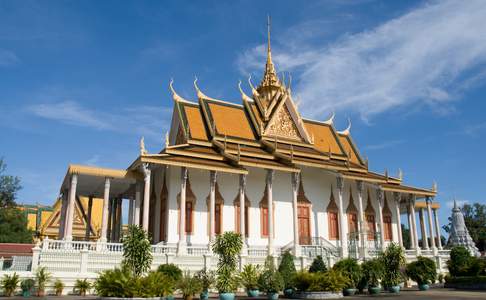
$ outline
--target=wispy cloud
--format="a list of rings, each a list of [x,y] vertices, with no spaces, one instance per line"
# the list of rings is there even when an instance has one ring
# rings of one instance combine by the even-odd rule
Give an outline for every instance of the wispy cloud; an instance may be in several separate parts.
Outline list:
[[[404,143],[406,141],[402,140],[390,140],[392,141],[387,141],[377,144],[368,145],[363,148],[366,150],[370,150],[368,151],[376,150],[380,150],[393,147]]]
[[[20,60],[14,52],[8,50],[2,49],[0,49],[0,67],[2,67],[14,65],[20,62]]]
[[[90,128],[97,130],[105,130],[124,133],[143,135],[150,138],[159,139],[162,137],[167,125],[170,115],[171,109],[166,107],[141,106],[131,107],[125,107],[108,112],[89,108],[73,100],[68,100],[59,102],[51,103],[34,104],[27,107],[27,111],[36,116],[42,118],[60,122],[65,124]]]
[[[438,113],[449,113],[453,107],[453,101],[459,99],[464,91],[483,82],[476,80],[479,74],[484,74],[486,59],[486,36],[483,29],[486,16],[486,1],[433,1],[419,7],[397,18],[391,20],[371,30],[342,37],[333,43],[325,45],[302,41],[299,47],[295,47],[293,42],[289,41],[290,47],[274,50],[274,56],[280,70],[288,70],[299,73],[301,79],[293,89],[306,105],[302,105],[303,112],[313,117],[325,115],[332,110],[356,111],[365,120],[374,115],[397,107],[428,106]],[[260,69],[264,54],[264,46],[260,45],[241,54],[237,62],[243,72]]]
[[[88,165],[93,166],[97,165],[100,161],[100,157],[101,158],[99,154],[96,154],[94,155],[87,160],[83,162],[84,165]]]

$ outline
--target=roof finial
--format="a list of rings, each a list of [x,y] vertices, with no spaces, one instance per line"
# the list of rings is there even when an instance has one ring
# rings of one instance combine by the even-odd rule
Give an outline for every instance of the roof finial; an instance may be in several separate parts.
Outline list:
[[[345,130],[337,132],[342,135],[346,135],[346,136],[350,134],[351,126],[351,120],[352,119],[348,118],[348,126]]]
[[[270,39],[271,33],[271,20],[270,15],[267,15],[267,39],[268,37],[267,46],[267,63],[272,62],[271,59],[271,37]]]
[[[268,15],[267,24],[267,60],[265,68],[265,72],[261,83],[260,86],[279,86],[280,84],[274,65],[272,61],[271,48],[271,20],[270,15]]]
[[[193,83],[197,93],[197,96],[200,100],[201,98],[204,99],[215,100],[215,99],[208,96],[203,93],[199,88],[197,84],[198,79],[196,75],[195,78],[195,79]]]
[[[140,155],[144,155],[148,153],[147,152],[145,148],[144,138],[142,135],[140,142]]]
[[[323,123],[327,124],[328,125],[332,125],[333,123],[333,121],[335,117],[335,113],[334,110],[328,120],[324,121]]]
[[[241,87],[241,82],[242,84],[241,79],[238,84],[238,87],[241,94],[243,100],[246,101],[252,101],[252,100],[249,96],[245,94]]]
[[[176,101],[185,101],[184,99],[177,94],[173,87],[173,83],[174,81],[172,77],[169,84],[169,87],[172,93],[173,100]]]

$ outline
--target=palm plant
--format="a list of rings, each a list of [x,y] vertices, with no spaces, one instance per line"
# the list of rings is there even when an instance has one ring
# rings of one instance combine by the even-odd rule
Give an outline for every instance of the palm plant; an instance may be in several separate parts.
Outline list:
[[[15,273],[11,275],[4,275],[4,276],[1,282],[2,288],[4,289],[5,295],[9,297],[12,296],[18,286],[20,281],[19,276],[17,273]]]
[[[50,280],[52,276],[51,277],[51,273],[49,273],[45,267],[41,267],[37,269],[35,276],[37,291],[37,295],[42,298],[45,294],[45,289],[47,284]]]
[[[73,291],[79,295],[84,297],[89,289],[91,288],[91,283],[86,279],[77,279],[74,286]]]
[[[177,284],[177,288],[181,291],[184,300],[192,300],[194,296],[198,293],[202,292],[203,288],[201,283],[199,279],[195,276],[191,276],[189,272],[185,272],[180,280],[179,280]]]
[[[57,279],[54,283],[54,285],[53,285],[56,295],[57,296],[61,296],[65,285],[64,284],[60,279]]]
[[[260,267],[259,265],[246,264],[243,268],[242,272],[240,274],[240,279],[243,286],[244,286],[247,291],[258,290],[258,279],[261,272]]]

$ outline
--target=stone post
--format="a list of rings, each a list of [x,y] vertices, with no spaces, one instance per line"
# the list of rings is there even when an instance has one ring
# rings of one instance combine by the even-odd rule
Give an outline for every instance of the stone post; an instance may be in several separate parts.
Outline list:
[[[338,225],[339,229],[339,233],[341,248],[341,256],[344,258],[348,256],[347,237],[347,232],[345,232],[345,219],[343,203],[344,180],[341,176],[337,176],[336,179],[337,179],[338,203],[339,214],[338,219],[339,217],[339,223]]]
[[[363,181],[357,181],[358,200],[359,210],[359,226],[360,248],[360,258],[365,259],[368,255],[366,247],[367,245],[366,241],[367,239],[367,231],[366,233],[367,227],[366,229],[365,215],[363,207],[363,197],[364,185]]]
[[[185,223],[186,219],[185,214],[186,206],[185,208],[186,200],[186,186],[188,175],[188,171],[186,167],[181,167],[181,182],[180,203],[179,236],[178,247],[177,251],[178,255],[182,255],[186,253],[186,238],[185,234],[186,232]]]
[[[148,231],[149,223],[149,219],[150,199],[150,195],[151,173],[150,166],[148,163],[144,163],[143,165],[142,163],[142,168],[144,175],[144,184],[143,213],[142,222],[143,226],[142,226],[144,230]]]
[[[268,218],[268,255],[273,256],[274,252],[274,235],[273,212],[273,192],[272,188],[274,175],[274,170],[267,170],[266,182],[267,186],[267,196]]]
[[[418,235],[416,223],[415,208],[415,196],[412,196],[410,200],[411,222],[412,220],[412,232],[414,240],[414,249],[416,250],[416,254],[419,255],[420,253],[420,248],[418,242]]]
[[[239,223],[240,228],[240,232],[242,236],[243,241],[244,241],[241,253],[242,256],[245,256],[247,253],[246,225],[245,212],[246,207],[245,206],[245,199],[246,179],[246,175],[244,174],[240,174],[239,179],[239,192],[240,214],[240,225]]]
[[[80,274],[86,274],[88,269],[88,257],[89,252],[88,249],[84,248],[80,250]]]
[[[434,228],[432,220],[432,214],[431,203],[432,201],[430,197],[427,197],[426,200],[427,207],[428,223],[429,233],[431,241],[431,247],[433,251],[435,257],[436,254],[437,256],[437,249],[435,241]]]
[[[300,253],[299,235],[298,218],[298,191],[300,178],[298,173],[294,172],[295,173],[291,173],[292,185],[292,193],[293,199],[292,197],[293,211],[293,226],[294,252],[294,256],[298,257],[298,256],[302,255]]]
[[[35,274],[39,264],[40,254],[42,249],[39,246],[39,244],[36,244],[34,248],[32,250],[33,254],[32,257],[32,261],[31,270],[32,274]]]
[[[210,187],[209,208],[209,245],[208,245],[211,252],[211,244],[213,243],[215,236],[215,192],[217,177],[217,173],[214,171],[210,171]]]
[[[135,203],[134,220],[134,224],[138,226],[140,226],[140,218],[141,200],[141,185],[138,181],[135,186]]]
[[[403,242],[402,230],[401,225],[401,216],[400,209],[401,193],[395,192],[394,193],[395,205],[396,209],[397,221],[397,229],[399,244],[402,248],[404,247]]]
[[[384,227],[383,216],[384,196],[384,192],[383,190],[380,186],[377,190],[378,213],[379,220],[379,224],[380,242],[382,251],[384,251],[385,247]]]
[[[425,222],[424,217],[424,209],[422,208],[419,209],[419,214],[421,229],[422,242],[422,246],[424,250],[429,250],[428,238],[426,230]]]
[[[104,192],[104,196],[102,212],[102,221],[101,234],[100,241],[102,242],[106,242],[107,240],[107,235],[108,223],[109,213],[108,211],[110,198],[109,197],[110,186],[111,182],[110,183],[110,178],[105,178]]]

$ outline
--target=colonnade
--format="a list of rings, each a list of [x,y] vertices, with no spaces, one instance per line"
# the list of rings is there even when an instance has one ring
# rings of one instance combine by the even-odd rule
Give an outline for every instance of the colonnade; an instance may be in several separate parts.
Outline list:
[[[440,227],[437,212],[437,208],[432,208],[432,200],[430,197],[426,197],[426,208],[418,208],[420,222],[422,242],[422,250],[432,250],[435,256],[438,250],[442,250],[442,244],[440,232]],[[417,229],[415,215],[417,210],[415,206],[415,198],[411,198],[409,202],[407,213],[410,233],[411,249],[417,250],[417,254],[419,254],[421,249],[419,245],[418,231]],[[427,233],[426,226],[425,214],[427,214],[428,231]],[[430,245],[429,242],[429,236],[430,238]]]

